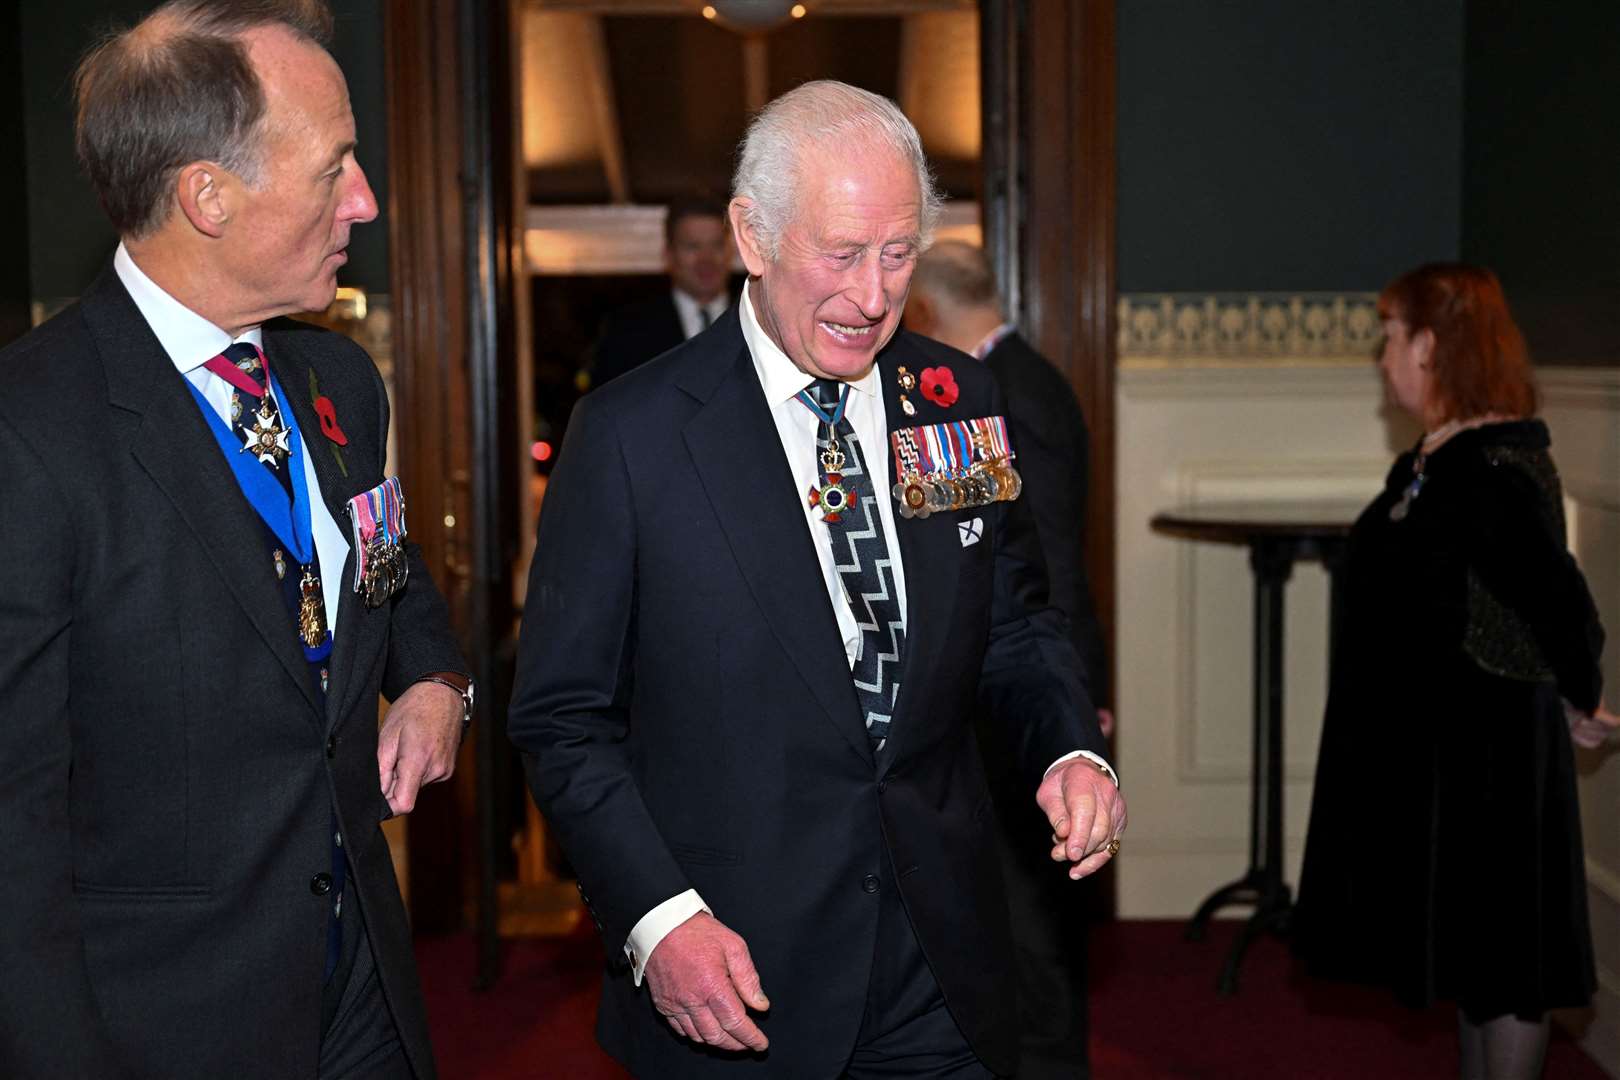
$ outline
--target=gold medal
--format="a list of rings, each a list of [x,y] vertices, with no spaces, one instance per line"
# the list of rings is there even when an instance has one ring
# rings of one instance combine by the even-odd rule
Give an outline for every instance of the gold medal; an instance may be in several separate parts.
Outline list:
[[[1006,501],[1011,501],[1017,499],[1022,489],[1022,480],[1017,470],[1009,463],[1003,465],[1004,475],[1004,484],[1002,498]]]
[[[902,493],[902,504],[909,509],[911,514],[919,518],[926,518],[932,511],[928,494],[920,478],[915,475],[908,477]]]
[[[907,504],[905,496],[906,483],[902,481],[894,484],[891,489],[891,494],[898,504],[898,511],[903,518],[910,518],[915,516],[914,511]]]
[[[300,584],[300,598],[298,618],[300,636],[306,648],[315,649],[321,645],[326,635],[325,613],[320,584],[313,574],[310,568],[306,566]]]

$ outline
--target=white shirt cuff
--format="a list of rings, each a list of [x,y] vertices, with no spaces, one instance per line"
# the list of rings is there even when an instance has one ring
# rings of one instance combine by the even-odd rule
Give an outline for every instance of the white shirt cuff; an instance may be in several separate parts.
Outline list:
[[[1060,765],[1077,757],[1084,757],[1093,763],[1108,776],[1117,788],[1120,786],[1118,776],[1108,762],[1100,756],[1092,752],[1083,750],[1077,750],[1064,755],[1055,760],[1043,774],[1043,778]]]
[[[698,912],[713,913],[696,891],[689,889],[659,904],[643,916],[629,933],[624,950],[631,964],[633,981],[636,986],[641,985],[646,960],[665,936]]]

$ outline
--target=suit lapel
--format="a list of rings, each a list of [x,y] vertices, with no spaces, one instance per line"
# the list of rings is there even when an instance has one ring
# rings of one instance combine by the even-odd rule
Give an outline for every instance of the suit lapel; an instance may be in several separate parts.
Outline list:
[[[794,496],[794,481],[783,455],[781,441],[740,333],[732,331],[719,337],[736,351],[731,365],[712,390],[698,388],[694,394],[705,403],[683,430],[684,439],[727,543],[761,612],[817,703],[852,748],[870,763],[872,755],[837,624],[819,568],[819,559]]]
[[[359,453],[349,453],[345,459],[351,476],[343,476],[322,432],[310,389],[310,374],[315,362],[297,342],[297,334],[266,332],[266,354],[299,425],[301,437],[317,477],[321,497],[349,547],[342,567],[335,570],[322,564],[322,589],[338,589],[339,599],[327,694],[327,722],[330,729],[348,712],[354,681],[352,676],[358,655],[370,655],[382,626],[375,620],[361,619],[364,604],[349,587],[354,571],[354,557],[346,507],[348,498],[364,489],[353,479]],[[320,379],[323,388],[331,384],[331,379]]]
[[[107,270],[83,300],[83,313],[105,364],[110,405],[139,416],[129,452],[171,502],[196,537],[245,616],[313,708],[319,707],[305,661],[281,598],[265,566],[263,526],[244,497],[191,393],[112,270]]]
[[[953,513],[935,513],[926,518],[903,518],[896,509],[894,517],[906,583],[907,617],[906,651],[902,666],[900,689],[883,764],[886,769],[917,736],[917,726],[927,722],[927,717],[913,711],[938,661],[954,612],[962,548]],[[923,425],[949,420],[952,414],[933,405],[914,392],[908,395],[920,415],[908,418],[900,405],[897,367],[904,363],[915,376],[927,361],[897,343],[880,356],[879,365],[888,430]],[[874,450],[886,456],[892,471],[893,459],[889,444]]]

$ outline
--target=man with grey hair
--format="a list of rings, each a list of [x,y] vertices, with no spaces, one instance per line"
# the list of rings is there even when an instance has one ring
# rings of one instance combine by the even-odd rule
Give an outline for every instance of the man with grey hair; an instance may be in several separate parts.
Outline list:
[[[121,240],[110,266],[74,305],[0,354],[0,764],[0,841],[8,860],[0,885],[0,1073],[8,1077],[429,1077],[434,1071],[408,926],[380,820],[411,809],[421,783],[448,777],[470,708],[470,686],[440,597],[404,531],[400,483],[383,475],[389,407],[375,365],[348,339],[279,316],[329,305],[353,226],[373,220],[378,208],[355,156],[356,130],[342,73],[324,48],[332,17],[318,0],[175,0],[91,50],[78,69],[77,147],[87,173]],[[379,733],[378,692],[393,701]]]
[[[638,1076],[981,1077],[1012,1072],[1018,1047],[1007,916],[972,719],[982,706],[1008,727],[1058,875],[1086,876],[1117,852],[1126,814],[1061,616],[1048,606],[1038,540],[1020,501],[994,380],[953,349],[897,330],[917,255],[927,247],[939,206],[915,129],[891,101],[837,82],[811,82],[773,101],[752,123],[742,148],[729,210],[748,278],[741,301],[707,332],[588,396],[576,410],[548,492],[528,595],[510,724],[533,790],[572,863],[610,959],[597,1031],[604,1046]]]

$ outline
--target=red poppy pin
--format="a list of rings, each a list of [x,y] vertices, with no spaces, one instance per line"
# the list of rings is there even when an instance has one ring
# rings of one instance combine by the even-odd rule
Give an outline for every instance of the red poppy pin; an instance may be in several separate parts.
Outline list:
[[[317,377],[312,367],[309,373],[309,387],[314,409],[317,415],[322,433],[329,440],[330,448],[342,474],[347,477],[346,463],[339,448],[347,445],[348,440],[338,421],[335,408],[330,398],[320,393]]]
[[[936,405],[945,408],[952,406],[959,398],[959,389],[950,368],[944,366],[922,369],[919,377],[920,387],[923,396]]]
[[[319,396],[314,399],[314,408],[319,418],[322,432],[328,439],[340,446],[347,446],[347,438],[339,425],[336,415],[335,408],[329,397]]]

